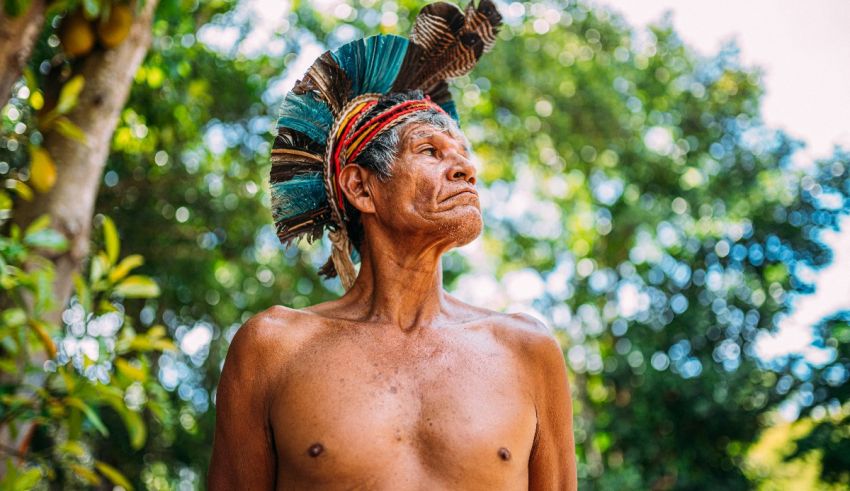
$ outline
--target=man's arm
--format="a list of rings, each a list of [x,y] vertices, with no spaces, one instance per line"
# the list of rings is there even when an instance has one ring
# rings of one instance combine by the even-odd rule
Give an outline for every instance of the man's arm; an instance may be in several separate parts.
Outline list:
[[[577,490],[577,474],[573,427],[572,402],[563,353],[558,342],[543,323],[534,319],[536,334],[533,341],[536,377],[536,394],[535,399],[538,421],[537,431],[529,462],[529,490],[564,490],[573,491]]]
[[[275,358],[267,355],[275,342],[271,332],[275,327],[264,313],[259,313],[247,321],[235,334],[228,350],[216,394],[216,417],[213,448],[207,482],[209,491],[242,489],[261,490],[274,490],[276,476],[276,462],[272,431],[269,422],[268,412],[270,372],[267,361]]]

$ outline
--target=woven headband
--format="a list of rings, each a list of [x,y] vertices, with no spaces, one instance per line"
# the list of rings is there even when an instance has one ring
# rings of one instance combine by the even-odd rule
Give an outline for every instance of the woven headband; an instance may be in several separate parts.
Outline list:
[[[425,99],[407,100],[386,109],[365,122],[358,124],[361,117],[366,114],[377,104],[377,100],[355,103],[352,107],[350,114],[343,113],[339,127],[339,131],[332,135],[332,140],[328,142],[331,171],[334,177],[333,181],[332,194],[336,198],[334,201],[343,220],[348,220],[344,204],[343,194],[340,188],[339,177],[341,169],[345,164],[355,161],[368,144],[384,132],[403,122],[410,116],[417,112],[429,110],[448,115],[440,106],[433,103],[427,95]],[[356,131],[353,129],[359,126]]]

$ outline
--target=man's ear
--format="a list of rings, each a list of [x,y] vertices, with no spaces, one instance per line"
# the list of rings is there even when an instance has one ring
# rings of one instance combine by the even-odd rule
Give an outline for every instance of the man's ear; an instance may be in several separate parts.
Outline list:
[[[362,213],[375,213],[375,208],[370,189],[370,185],[372,181],[372,175],[370,171],[365,168],[353,163],[345,165],[341,170],[339,177],[340,188],[346,198],[356,209]]]

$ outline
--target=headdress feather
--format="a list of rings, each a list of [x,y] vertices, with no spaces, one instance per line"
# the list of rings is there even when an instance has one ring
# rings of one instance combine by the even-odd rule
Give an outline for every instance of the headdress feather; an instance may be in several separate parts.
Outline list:
[[[287,127],[304,133],[315,142],[321,144],[326,140],[329,129],[333,122],[333,116],[328,106],[311,94],[297,94],[291,91],[285,98],[278,119],[278,126]]]
[[[368,93],[377,93],[381,94],[389,92],[400,70],[408,48],[409,41],[402,37],[394,35],[379,35],[354,41],[344,45],[331,53],[333,57],[351,80],[352,97]]]
[[[410,89],[421,89],[430,94],[440,82],[464,75],[470,71],[481,56],[493,46],[501,21],[501,17],[491,0],[481,0],[477,8],[471,2],[467,7],[464,15],[456,6],[442,2],[426,5],[416,18],[409,41],[413,47],[409,49],[400,73],[393,87],[394,91]]]
[[[409,39],[394,35],[378,35],[348,43],[319,57],[284,99],[280,110],[271,158],[270,183],[272,211],[279,239],[286,245],[303,236],[311,241],[321,237],[325,229],[329,229],[333,245],[332,259],[319,272],[329,277],[339,273],[347,289],[356,275],[351,260],[358,260],[358,255],[348,239],[342,214],[335,203],[339,199],[332,185],[334,169],[329,163],[341,130],[349,127],[350,120],[356,126],[365,114],[357,112],[361,101],[372,101],[380,95],[411,90],[420,90],[454,119],[459,119],[446,80],[467,74],[482,55],[493,46],[502,19],[491,0],[480,0],[477,6],[472,1],[463,11],[451,4],[438,2],[425,6],[417,16]]]

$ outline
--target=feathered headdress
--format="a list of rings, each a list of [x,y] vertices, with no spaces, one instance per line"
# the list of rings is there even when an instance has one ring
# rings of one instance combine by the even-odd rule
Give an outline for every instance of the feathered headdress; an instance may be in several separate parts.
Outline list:
[[[472,0],[464,12],[454,5],[438,2],[425,6],[416,17],[409,40],[395,35],[379,35],[351,42],[320,56],[286,96],[281,106],[271,158],[270,180],[272,212],[279,238],[285,246],[302,237],[312,241],[321,237],[327,227],[332,244],[332,256],[320,272],[329,277],[338,274],[344,287],[349,290],[356,276],[352,256],[357,254],[347,236],[344,200],[338,184],[338,173],[345,164],[354,160],[370,141],[414,112],[429,109],[443,111],[457,121],[458,117],[446,80],[469,73],[482,54],[493,46],[502,18],[491,0],[481,0],[476,8]],[[423,99],[409,100],[388,108],[364,121],[381,95],[419,89],[424,95]]]

